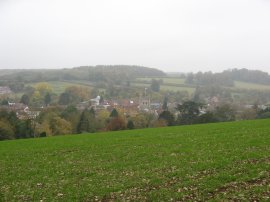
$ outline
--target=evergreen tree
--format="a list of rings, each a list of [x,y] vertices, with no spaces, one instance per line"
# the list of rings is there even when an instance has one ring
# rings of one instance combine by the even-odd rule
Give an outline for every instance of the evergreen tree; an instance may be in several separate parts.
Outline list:
[[[169,97],[165,96],[162,107],[163,110],[168,110],[168,98]]]
[[[112,118],[118,117],[118,115],[119,115],[117,110],[114,108],[111,113],[110,116]]]
[[[50,93],[46,93],[45,97],[44,98],[44,102],[47,107],[51,102],[51,97]]]
[[[175,125],[175,119],[173,115],[170,111],[163,111],[159,116],[159,120],[162,119],[166,121],[168,125],[168,126],[172,126]]]
[[[92,110],[85,109],[82,113],[80,117],[79,122],[77,127],[77,131],[78,133],[87,132],[94,132],[96,131],[95,124],[96,126],[95,121],[95,112],[93,108],[90,109]]]
[[[160,90],[160,82],[158,80],[154,79],[152,79],[151,84],[151,90],[155,92],[159,92]]]
[[[26,105],[28,105],[30,100],[28,95],[24,94],[23,94],[21,98],[20,103],[22,103]]]
[[[179,120],[180,124],[192,124],[196,123],[200,113],[200,109],[202,108],[202,104],[191,101],[187,101],[182,104],[178,104],[177,109],[180,113]]]
[[[131,130],[134,129],[134,124],[132,120],[128,120],[127,127],[127,128]]]
[[[70,94],[67,92],[65,92],[60,95],[58,103],[61,105],[66,105],[70,104],[71,98],[70,99]]]
[[[22,121],[17,121],[16,128],[16,138],[29,138],[34,137],[34,132],[31,122],[31,120],[29,119]]]
[[[88,117],[89,119],[89,113],[87,109],[85,109],[81,114],[77,128],[78,133],[87,132],[88,132],[89,126],[89,122]]]
[[[1,101],[1,105],[8,105],[8,100],[5,99]]]

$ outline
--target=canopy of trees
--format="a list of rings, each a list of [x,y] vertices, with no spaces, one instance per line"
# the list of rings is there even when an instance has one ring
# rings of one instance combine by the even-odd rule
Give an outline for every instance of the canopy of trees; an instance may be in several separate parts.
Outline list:
[[[231,70],[227,70],[220,73],[204,72],[206,73],[199,72],[195,74],[191,73],[189,73],[186,77],[186,82],[187,84],[196,85],[210,85],[229,86],[234,86],[234,81],[239,81],[255,83],[262,84],[270,84],[270,76],[268,73],[257,70],[239,69],[233,69]]]
[[[70,69],[46,70],[17,70],[11,71],[0,76],[0,80],[8,82],[8,81],[12,81],[13,85],[15,80],[18,81],[17,87],[12,88],[14,89],[23,87],[18,82],[20,81],[29,82],[52,81],[63,80],[86,80],[94,82],[102,81],[102,82],[118,84],[122,82],[126,84],[128,81],[138,77],[161,77],[166,75],[165,73],[157,69],[138,66],[118,65],[107,66],[103,65],[96,66],[86,66],[78,67]]]

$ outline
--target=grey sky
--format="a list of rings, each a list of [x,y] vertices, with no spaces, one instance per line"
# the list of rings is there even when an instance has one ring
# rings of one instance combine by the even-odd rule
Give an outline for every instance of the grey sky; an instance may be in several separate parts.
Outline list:
[[[0,0],[0,68],[54,68],[71,67],[83,65],[112,64],[120,64],[141,65],[158,68],[167,71],[219,71],[230,68],[241,68],[258,69],[270,72],[270,0],[265,0]]]

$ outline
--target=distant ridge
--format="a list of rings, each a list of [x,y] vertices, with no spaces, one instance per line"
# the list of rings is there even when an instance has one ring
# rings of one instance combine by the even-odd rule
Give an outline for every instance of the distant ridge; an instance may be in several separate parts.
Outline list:
[[[63,80],[86,80],[95,82],[96,81],[110,81],[121,80],[125,81],[134,79],[138,77],[161,77],[167,75],[163,71],[153,68],[131,65],[99,65],[95,66],[83,66],[71,68],[55,69],[28,69],[24,70],[20,69],[16,70],[0,70],[1,73],[0,80],[22,80],[32,82],[46,81]]]

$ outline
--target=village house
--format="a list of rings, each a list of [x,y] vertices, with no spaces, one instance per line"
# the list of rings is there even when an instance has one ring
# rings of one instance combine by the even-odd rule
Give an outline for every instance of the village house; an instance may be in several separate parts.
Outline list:
[[[133,100],[135,99],[125,99],[120,101],[119,102],[119,107],[121,107],[124,111],[125,114],[128,115],[132,116],[137,114],[138,112],[138,108],[139,104],[138,101]]]
[[[0,95],[12,94],[10,93],[12,93],[11,89],[7,86],[0,86]]]
[[[28,106],[22,103],[16,103],[8,102],[8,104],[9,110],[17,112],[20,111],[24,111]]]
[[[41,111],[40,111],[37,109],[29,109],[29,107],[27,107],[22,111],[20,111],[16,112],[17,117],[22,120],[31,119],[36,119],[39,115]]]

